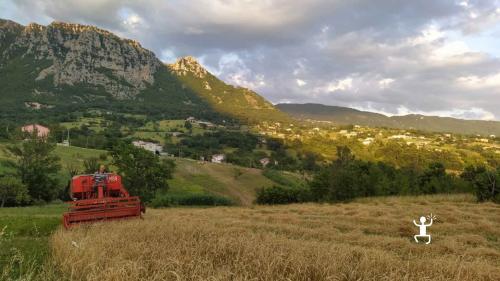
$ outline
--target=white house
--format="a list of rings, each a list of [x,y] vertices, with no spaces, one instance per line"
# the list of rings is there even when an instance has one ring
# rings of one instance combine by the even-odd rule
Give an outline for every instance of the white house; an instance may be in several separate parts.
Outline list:
[[[154,153],[157,154],[161,154],[163,150],[163,147],[159,144],[151,142],[141,141],[133,141],[132,144],[137,147],[139,147]]]
[[[211,162],[216,163],[222,163],[225,159],[225,155],[223,154],[214,154],[213,156],[212,154]]]
[[[202,127],[209,128],[213,128],[216,126],[212,123],[207,121],[199,121],[196,123]]]
[[[393,136],[389,136],[388,139],[410,139],[411,137],[412,136],[404,135],[391,135]]]
[[[267,158],[263,158],[259,160],[259,161],[263,167],[265,167],[270,163],[270,159],[266,157]]]
[[[367,146],[368,145],[372,144],[372,143],[374,140],[374,138],[369,137],[367,138],[362,141],[363,145]]]

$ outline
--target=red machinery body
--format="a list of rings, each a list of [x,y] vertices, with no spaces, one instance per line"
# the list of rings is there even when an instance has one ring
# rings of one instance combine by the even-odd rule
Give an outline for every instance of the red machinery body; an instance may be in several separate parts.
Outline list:
[[[104,174],[101,181],[96,180],[96,175],[82,175],[74,176],[71,181],[70,191],[70,195],[73,201],[69,202],[69,211],[63,215],[63,223],[65,228],[69,228],[76,224],[88,222],[136,217],[141,217],[141,213],[145,213],[145,208],[138,196],[130,196],[127,190],[123,187],[120,176],[115,174]]]

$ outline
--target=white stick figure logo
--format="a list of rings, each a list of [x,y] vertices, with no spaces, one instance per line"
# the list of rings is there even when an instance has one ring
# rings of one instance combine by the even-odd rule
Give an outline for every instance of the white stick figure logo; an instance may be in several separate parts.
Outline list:
[[[425,243],[430,245],[431,241],[431,236],[427,234],[427,227],[429,227],[433,224],[433,220],[434,220],[437,218],[431,214],[427,217],[421,216],[419,220],[421,222],[418,225],[414,219],[413,222],[418,228],[419,226],[419,233],[418,235],[414,235],[414,238],[417,243],[419,243],[419,242],[418,238],[421,237],[426,238],[429,240]],[[426,224],[427,219],[431,220],[429,224]]]

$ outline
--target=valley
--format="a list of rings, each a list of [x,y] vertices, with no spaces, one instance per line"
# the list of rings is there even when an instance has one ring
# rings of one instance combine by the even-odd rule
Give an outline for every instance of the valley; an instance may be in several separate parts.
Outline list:
[[[171,58],[169,48],[156,54],[139,43],[93,25],[61,22],[21,24],[0,18],[0,250],[0,280],[78,280],[465,280],[495,280],[500,274],[500,122],[419,115],[389,116],[342,107],[317,104],[274,104],[255,91],[274,87],[298,99],[297,89],[315,82],[298,79],[312,69],[303,68],[303,59],[283,65],[293,76],[292,82],[277,86],[258,73],[253,77],[239,56],[217,49],[218,69],[205,55]],[[351,89],[357,89],[351,77],[311,88],[307,93],[315,99],[322,94],[341,104]],[[436,216],[430,231],[433,241],[429,246],[412,240],[418,229],[412,221],[431,214]],[[70,202],[83,205],[71,210],[91,221],[88,225],[77,219],[73,228],[64,229],[60,221]],[[369,74],[384,93],[395,79]],[[199,36],[203,31],[189,27],[183,36]],[[264,59],[254,58],[260,69],[269,67]],[[82,174],[89,175],[85,184],[74,181]],[[108,215],[115,210],[121,220],[111,221]],[[233,75],[221,75],[225,68],[231,69]],[[128,14],[128,9],[118,11],[121,16]],[[112,181],[121,191],[112,190]],[[326,25],[320,33],[329,32]],[[87,191],[74,191],[76,186]],[[142,205],[148,210],[141,215]]]

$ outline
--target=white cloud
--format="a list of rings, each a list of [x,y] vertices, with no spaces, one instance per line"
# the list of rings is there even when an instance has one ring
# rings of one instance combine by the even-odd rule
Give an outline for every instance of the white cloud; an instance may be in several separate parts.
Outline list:
[[[432,43],[433,42],[444,37],[444,32],[443,32],[435,25],[430,25],[421,31],[421,34],[413,38],[410,38],[409,43],[414,46],[416,45]]]
[[[299,87],[305,86],[307,83],[306,81],[300,79],[296,79],[296,82]]]
[[[221,56],[218,62],[218,68],[212,70],[213,73],[222,77],[226,81],[234,85],[252,89],[257,90],[262,87],[266,86],[265,75],[261,73],[255,73],[250,69],[248,67],[238,54],[234,53],[229,53]]]
[[[326,87],[326,91],[329,92],[343,91],[350,90],[353,86],[353,79],[349,77],[343,79],[334,81],[335,82],[330,82]]]
[[[469,14],[469,16],[471,19],[475,19],[479,17],[479,15],[475,12],[471,11]]]
[[[463,119],[486,120],[494,120],[495,116],[494,114],[481,108],[474,107],[466,109],[457,109],[443,110],[429,111],[411,110],[401,105],[398,109],[397,114],[385,114],[391,116],[397,115],[418,114],[430,116],[451,117]]]
[[[142,20],[138,15],[134,14],[129,16],[123,21],[123,24],[129,26],[129,27],[134,29],[138,27],[142,22]]]
[[[480,89],[489,88],[500,87],[500,72],[495,74],[484,76],[476,76],[478,75],[463,76],[456,79],[456,80],[460,86],[466,87],[472,89]]]
[[[391,78],[384,78],[386,79],[382,79],[378,81],[379,87],[383,89],[388,88],[395,80]]]
[[[165,50],[162,50],[159,56],[159,59],[165,63],[172,63],[176,61],[178,57],[175,54],[172,50],[168,49],[163,49]]]
[[[466,53],[471,51],[471,50],[465,42],[461,41],[453,41],[451,42],[445,43],[444,45],[440,47],[433,50],[432,53],[432,58],[437,60],[441,60],[448,59],[452,57],[462,55]]]

